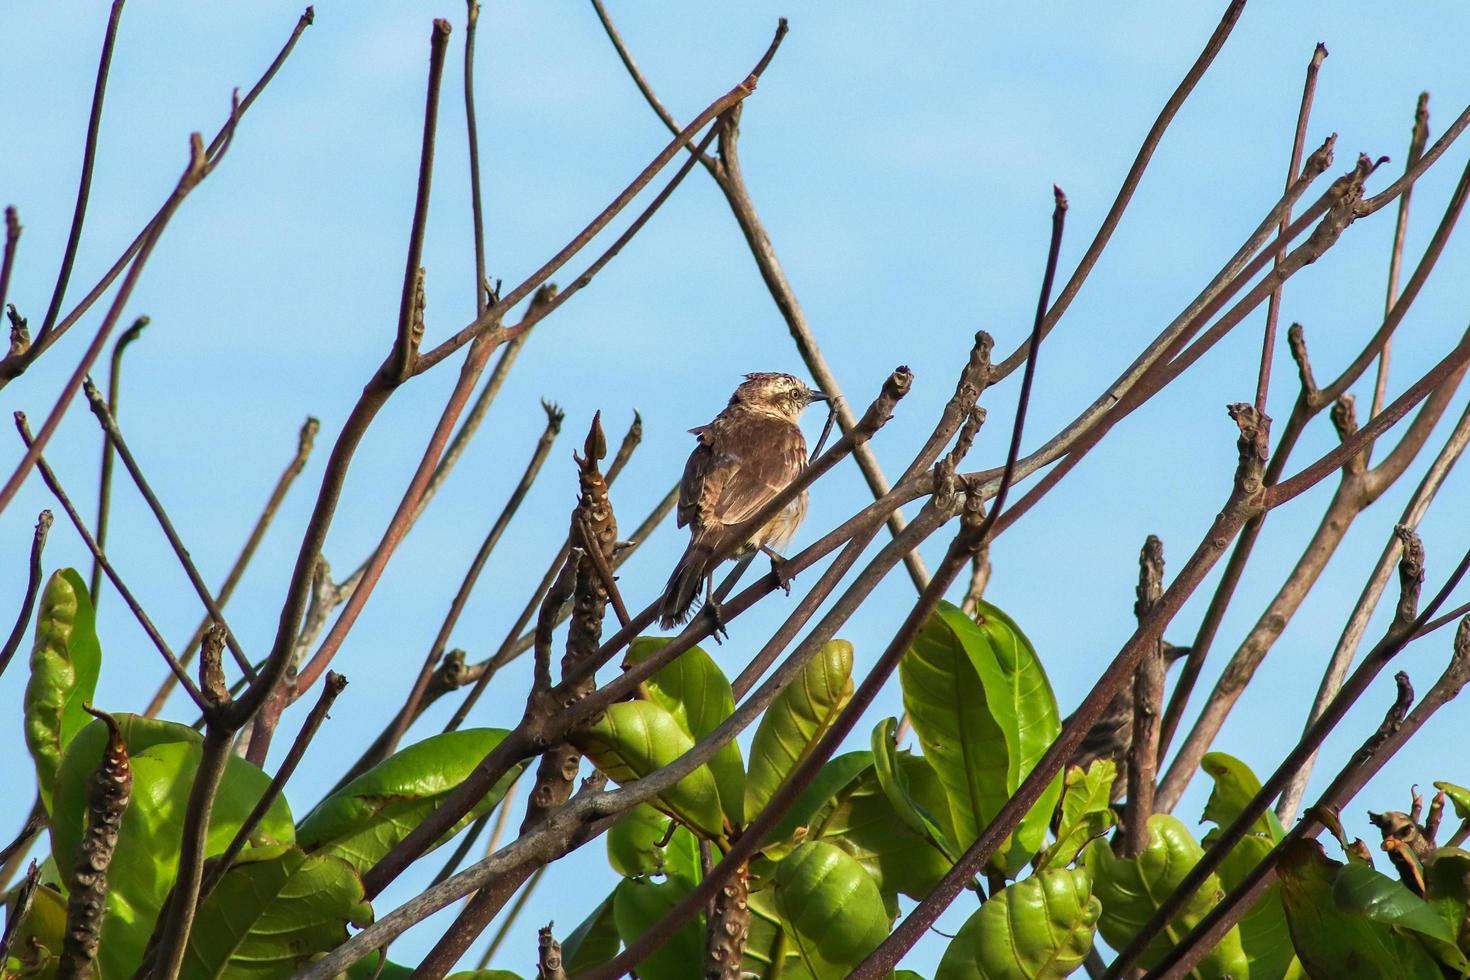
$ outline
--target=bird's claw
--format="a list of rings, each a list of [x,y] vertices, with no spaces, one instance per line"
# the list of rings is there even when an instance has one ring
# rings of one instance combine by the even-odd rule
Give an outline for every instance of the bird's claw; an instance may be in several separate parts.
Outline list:
[[[711,635],[717,644],[722,642],[729,637],[728,631],[725,625],[722,612],[722,605],[712,598],[705,603],[711,620]]]
[[[794,576],[787,571],[788,560],[772,549],[763,546],[761,550],[767,555],[771,564],[771,571],[776,580],[776,584],[789,596],[791,587]]]

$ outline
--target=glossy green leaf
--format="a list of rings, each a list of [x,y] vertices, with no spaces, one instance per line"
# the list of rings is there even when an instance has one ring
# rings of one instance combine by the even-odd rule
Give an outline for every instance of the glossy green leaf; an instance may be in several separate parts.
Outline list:
[[[336,854],[361,874],[377,862],[452,791],[505,736],[504,729],[475,728],[436,735],[402,749],[321,801],[302,821],[297,831],[297,841],[306,852]],[[480,816],[494,808],[522,771],[522,764],[503,777],[478,804],[434,845],[439,846]]]
[[[569,976],[578,974],[604,964],[616,956],[621,947],[621,941],[614,917],[614,897],[609,894],[561,943],[564,968]]]
[[[95,614],[82,578],[74,569],[64,568],[53,573],[42,592],[37,613],[35,638],[30,659],[31,672],[24,696],[24,734],[36,768],[41,799],[50,812],[55,776],[64,750],[75,734],[93,719],[81,707],[93,698],[100,668],[101,651],[95,632]]]
[[[197,913],[181,973],[183,980],[212,980],[219,977],[268,979],[288,975],[315,955],[329,951],[347,940],[349,923],[364,925],[371,921],[372,909],[366,902],[360,875],[338,857],[324,854],[308,855],[300,848],[271,848],[253,856],[249,851],[224,876]]]
[[[818,813],[830,805],[835,798],[860,775],[872,766],[872,754],[867,751],[855,751],[836,756],[823,766],[807,788],[801,793],[782,819],[768,836],[763,848],[765,855],[777,860],[785,856],[804,834],[804,830]]]
[[[927,834],[913,829],[899,815],[881,785],[876,769],[868,769],[846,786],[813,820],[806,839],[818,839],[839,847],[858,860],[879,887],[891,909],[899,892],[916,899],[923,898],[954,863]],[[905,756],[898,761],[918,806],[942,807],[945,799],[937,778],[921,757]]]
[[[1444,781],[1436,781],[1433,785],[1439,790],[1445,793],[1452,804],[1456,814],[1461,820],[1470,820],[1470,790],[1452,783]]]
[[[708,653],[695,645],[649,677],[646,684],[653,701],[667,709],[696,742],[711,733],[733,713],[734,701],[729,681]],[[738,744],[732,739],[708,763],[716,781],[724,813],[735,826],[742,822],[745,779],[745,769]],[[627,658],[629,663],[641,662],[670,641],[668,637],[640,637],[632,643]]]
[[[14,927],[8,954],[0,966],[0,977],[9,978],[17,975],[30,980],[50,980],[55,976],[56,958],[60,953],[64,939],[67,913],[67,900],[58,890],[41,884],[34,890],[30,906],[25,916]],[[7,897],[5,918],[7,930],[15,911],[18,889],[13,889]]]
[[[577,734],[573,742],[603,772],[620,785],[627,785],[673,762],[693,747],[694,741],[666,709],[652,702],[632,701],[612,704],[598,722]],[[701,766],[653,801],[655,806],[711,838],[723,836],[723,818],[715,779],[708,766]]]
[[[949,812],[937,775],[924,759],[906,751],[899,752],[896,742],[897,720],[891,717],[879,722],[871,736],[875,772],[880,786],[896,813],[912,830],[928,839],[953,863],[959,856]],[[941,789],[937,804],[931,807],[919,801],[911,784],[910,773],[917,773],[920,767],[928,772],[928,780]]]
[[[1110,805],[1112,784],[1116,778],[1116,765],[1111,759],[1096,759],[1085,771],[1079,766],[1069,767],[1064,776],[1064,786],[1056,832],[1056,841],[1044,851],[1038,860],[1040,867],[1063,867],[1080,857],[1081,849],[1091,840],[1100,836],[1117,823],[1117,815]]]
[[[1456,938],[1460,949],[1470,948],[1470,853],[1459,848],[1443,847],[1436,850],[1432,860],[1425,866],[1426,900],[1440,915]]]
[[[778,959],[781,963],[779,980],[812,980],[812,975],[805,965],[790,930],[783,925],[776,907],[773,888],[766,889],[749,893],[748,902],[750,913],[746,947],[742,961],[744,972],[762,977],[775,975],[771,968]]]
[[[1204,853],[1201,847],[1181,822],[1171,815],[1157,814],[1148,819],[1149,842],[1137,860],[1117,857],[1106,841],[1095,841],[1087,847],[1083,860],[1094,881],[1094,891],[1104,906],[1098,929],[1110,946],[1120,949],[1134,937]],[[1151,967],[1217,904],[1223,893],[1218,875],[1212,874],[1168,925],[1149,944],[1137,962],[1145,968]],[[1229,976],[1239,980],[1267,975],[1253,972],[1243,951],[1238,927],[1232,929],[1189,975],[1198,978],[1221,978]]]
[[[1215,783],[1201,819],[1215,823],[1222,828],[1228,827],[1244,810],[1249,802],[1262,789],[1260,781],[1243,761],[1224,752],[1209,752],[1202,757],[1200,767]],[[1273,843],[1280,841],[1284,835],[1284,830],[1274,812],[1269,807],[1251,826],[1251,832],[1268,835]]]
[[[1061,868],[1042,871],[1001,890],[970,917],[949,944],[934,980],[1059,980],[1074,973],[1090,950],[1103,904],[1092,894],[1092,883],[1086,870]]]
[[[697,841],[685,827],[679,825],[669,836],[670,818],[649,804],[638,804],[615,822],[607,833],[607,850],[609,862],[615,871],[626,877],[640,877],[651,875],[679,874],[690,880],[697,880],[699,865]],[[666,838],[669,843],[659,846]]]
[[[773,883],[776,908],[790,928],[803,961],[816,980],[842,979],[888,936],[890,921],[877,885],[860,863],[840,848],[821,840],[802,844],[778,865]]]
[[[905,706],[928,761],[938,773],[947,794],[957,846],[968,847],[999,810],[1060,732],[1060,718],[1054,695],[1034,649],[1016,625],[996,607],[982,602],[978,625],[951,603],[941,602],[902,659],[899,668]],[[1008,876],[1014,876],[1040,849],[1063,785],[1059,773],[993,861]]]
[[[1440,961],[1463,977],[1470,973],[1470,962],[1456,945],[1456,933],[1434,907],[1411,891],[1401,881],[1389,877],[1362,863],[1351,862],[1339,870],[1333,883],[1332,893],[1338,907],[1348,912],[1360,913],[1370,920],[1394,927],[1400,931],[1414,933]]]
[[[1345,865],[1327,858],[1320,844],[1312,839],[1288,843],[1277,860],[1282,899],[1296,952],[1308,976],[1316,980],[1376,980],[1393,977],[1402,980],[1432,980],[1443,976],[1431,953],[1411,936],[1403,934],[1385,922],[1372,919],[1360,909],[1344,909],[1336,898],[1338,874],[1347,868],[1366,868],[1366,865]]]
[[[691,890],[692,885],[683,879],[672,877],[662,882],[624,878],[614,889],[612,900],[615,925],[624,945],[629,944],[655,926]],[[640,980],[686,980],[691,974],[691,967],[702,962],[704,942],[704,917],[701,913],[679,929],[654,953],[640,962],[637,970]]]
[[[124,814],[109,873],[108,909],[104,920],[99,960],[104,977],[129,976],[137,968],[161,906],[176,879],[178,841],[181,837],[188,800],[201,755],[201,737],[188,727],[119,713],[116,718],[129,752],[133,776],[132,800]],[[54,816],[51,828],[53,854],[60,868],[74,867],[82,838],[87,782],[100,759],[108,735],[103,723],[95,720],[76,734],[63,756],[55,784]],[[231,755],[216,795],[205,845],[206,857],[222,853],[268,786],[270,777],[249,763]],[[288,843],[293,839],[292,819],[284,800],[278,797],[251,840],[257,844]]]
[[[831,725],[853,693],[852,671],[853,647],[844,640],[834,640],[827,643],[808,663],[800,675],[777,695],[764,714],[753,738],[744,799],[744,815],[746,823],[754,819],[809,750]]]

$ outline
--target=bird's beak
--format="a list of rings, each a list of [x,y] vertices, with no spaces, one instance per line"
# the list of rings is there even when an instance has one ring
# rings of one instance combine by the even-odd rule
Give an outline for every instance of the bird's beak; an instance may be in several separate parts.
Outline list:
[[[809,390],[809,402],[826,402],[830,401],[829,396],[823,392],[815,390]]]

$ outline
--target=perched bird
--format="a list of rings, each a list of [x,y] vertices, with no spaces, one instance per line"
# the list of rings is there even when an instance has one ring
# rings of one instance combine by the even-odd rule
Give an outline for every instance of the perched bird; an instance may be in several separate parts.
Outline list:
[[[806,514],[807,494],[803,491],[763,526],[755,529],[731,551],[733,531],[789,485],[807,465],[807,447],[797,420],[811,402],[828,400],[824,393],[809,389],[800,379],[785,373],[759,372],[746,375],[746,380],[737,387],[726,408],[708,424],[689,430],[699,439],[686,464],[681,483],[677,517],[679,527],[690,527],[691,540],[668,582],[659,606],[660,624],[666,630],[686,620],[702,582],[706,588],[706,602],[713,599],[713,574],[717,553],[723,559],[761,550],[779,564],[783,560],[775,550],[789,540]]]

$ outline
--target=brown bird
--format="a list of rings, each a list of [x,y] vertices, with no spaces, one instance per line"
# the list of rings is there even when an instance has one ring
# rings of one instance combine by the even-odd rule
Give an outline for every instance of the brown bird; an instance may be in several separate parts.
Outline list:
[[[778,567],[783,558],[775,551],[789,540],[806,514],[807,494],[803,492],[731,551],[733,532],[801,474],[807,463],[807,445],[797,422],[804,409],[813,402],[828,400],[823,392],[811,390],[800,379],[785,373],[753,372],[738,386],[725,409],[711,423],[688,430],[699,439],[688,460],[681,480],[677,519],[679,527],[690,526],[691,541],[667,583],[659,608],[661,628],[669,629],[686,620],[702,582],[706,590],[706,603],[713,601],[713,573],[718,553],[721,559],[763,551]]]

